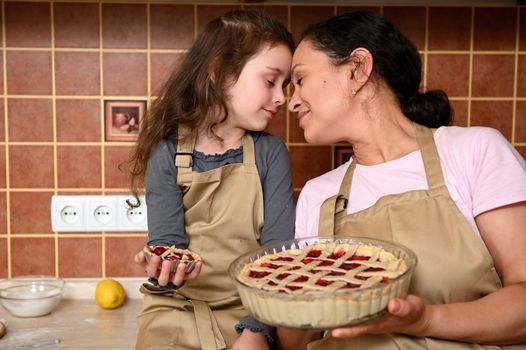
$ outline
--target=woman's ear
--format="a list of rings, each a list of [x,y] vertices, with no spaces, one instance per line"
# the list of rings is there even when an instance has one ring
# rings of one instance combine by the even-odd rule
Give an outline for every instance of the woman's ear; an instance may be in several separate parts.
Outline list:
[[[354,50],[349,57],[348,63],[350,71],[350,79],[355,80],[360,83],[365,84],[368,80],[372,72],[373,64],[373,59],[371,53],[366,49],[361,47]]]
[[[350,55],[347,63],[348,67],[349,82],[351,94],[354,97],[366,84],[368,82],[372,72],[373,63],[373,59],[371,53],[367,49],[363,48],[357,48]]]

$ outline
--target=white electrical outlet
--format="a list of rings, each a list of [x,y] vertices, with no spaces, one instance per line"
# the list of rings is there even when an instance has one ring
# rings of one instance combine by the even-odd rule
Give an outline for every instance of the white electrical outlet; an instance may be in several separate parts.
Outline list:
[[[92,232],[97,231],[118,231],[117,217],[116,208],[117,200],[116,196],[86,196],[86,212],[86,231]]]
[[[147,231],[147,211],[146,204],[144,196],[139,197],[140,199],[140,206],[135,208],[136,207],[132,207],[127,203],[136,203],[136,199],[132,196],[118,196],[118,202],[117,207],[118,219],[119,231],[130,231],[134,232]]]
[[[147,231],[147,216],[145,199],[141,196],[141,205],[136,208],[130,208],[126,201],[128,200],[135,202],[134,196],[116,195],[87,195],[83,196],[61,195],[56,195],[52,197],[51,213],[52,219],[52,230],[56,232],[138,232]]]
[[[51,209],[52,215],[52,230],[58,232],[82,232],[86,230],[84,211],[84,196],[55,196],[52,197]]]

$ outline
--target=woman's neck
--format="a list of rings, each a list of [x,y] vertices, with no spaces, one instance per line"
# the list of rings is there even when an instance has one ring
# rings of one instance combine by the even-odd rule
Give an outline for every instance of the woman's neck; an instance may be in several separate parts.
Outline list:
[[[372,117],[362,121],[364,126],[362,134],[355,140],[350,140],[353,147],[354,156],[358,164],[367,165],[374,165],[400,158],[418,149],[419,147],[416,138],[416,132],[413,122],[404,115],[396,105],[392,104],[375,104],[381,109],[373,110],[369,109],[368,114]]]

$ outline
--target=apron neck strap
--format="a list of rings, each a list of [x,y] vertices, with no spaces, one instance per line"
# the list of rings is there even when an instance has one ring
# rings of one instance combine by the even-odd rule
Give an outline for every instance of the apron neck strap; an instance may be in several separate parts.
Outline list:
[[[346,172],[339,190],[339,193],[325,200],[320,209],[320,216],[318,228],[318,236],[326,238],[334,236],[335,215],[343,211],[347,208],[349,194],[353,175],[356,165],[354,157]]]
[[[352,183],[353,174],[356,167],[356,162],[353,156],[352,161],[347,170],[345,174],[339,190],[339,195],[343,197],[343,198],[347,198],[349,196],[350,190]],[[346,204],[345,207],[347,206]]]
[[[250,133],[246,132],[245,136],[244,134],[242,145],[243,145],[243,164],[246,165],[255,165],[255,152],[253,139]]]
[[[183,126],[179,126],[178,131],[178,140],[177,149],[174,162],[177,169],[180,169],[184,171],[191,171],[193,163],[193,153],[195,142],[195,133],[192,133],[187,127]]]
[[[442,171],[438,154],[434,140],[432,130],[420,124],[414,123],[416,131],[416,135],[417,141],[421,150],[421,154],[425,170],[428,186],[430,190],[439,188],[445,185]]]

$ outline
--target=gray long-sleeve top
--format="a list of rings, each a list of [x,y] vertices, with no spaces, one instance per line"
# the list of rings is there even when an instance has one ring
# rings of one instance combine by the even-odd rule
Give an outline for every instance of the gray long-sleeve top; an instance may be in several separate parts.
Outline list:
[[[251,132],[254,142],[256,163],[263,190],[264,204],[264,224],[260,239],[261,245],[276,241],[292,239],[294,235],[295,209],[293,199],[293,189],[291,179],[291,169],[289,155],[283,142],[276,137],[264,132]],[[153,151],[148,163],[146,175],[146,199],[148,210],[149,245],[175,245],[181,248],[187,248],[189,241],[185,231],[182,193],[177,184],[177,170],[174,164],[176,145],[170,138],[160,143],[157,148]],[[230,150],[220,155],[209,155],[193,150],[193,171],[203,172],[229,164],[243,162],[243,146],[239,148]]]

